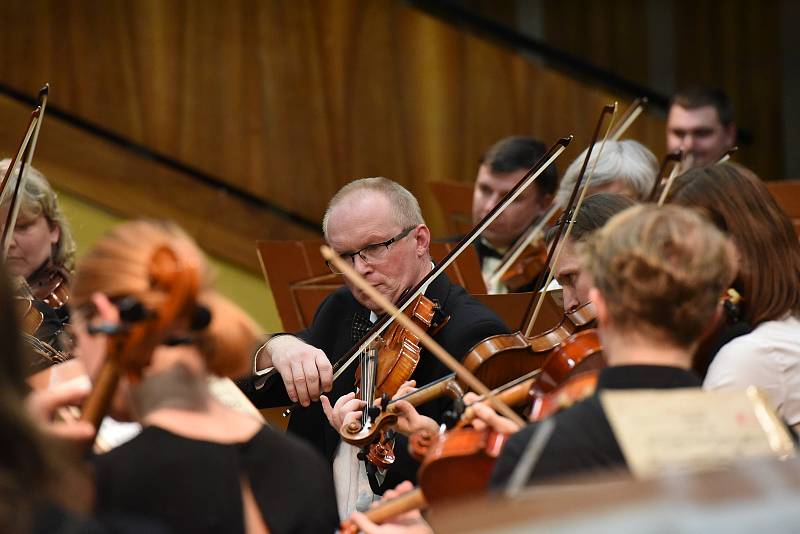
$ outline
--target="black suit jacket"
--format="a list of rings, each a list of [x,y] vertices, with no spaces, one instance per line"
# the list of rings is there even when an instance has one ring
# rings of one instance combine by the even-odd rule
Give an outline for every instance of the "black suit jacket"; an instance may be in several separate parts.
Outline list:
[[[443,312],[451,318],[433,338],[455,358],[463,359],[473,346],[487,337],[508,332],[508,328],[497,315],[472,297],[461,287],[450,282],[446,275],[442,273],[428,288],[425,296],[438,302]],[[357,315],[363,319],[369,316],[369,311],[356,301],[347,288],[340,288],[327,297],[317,310],[312,325],[296,335],[306,342],[324,351],[331,361],[335,362],[359,340],[353,333],[353,323]],[[329,423],[318,401],[309,407],[294,409],[288,427],[289,431],[309,441],[332,461],[340,439],[338,433]],[[281,377],[273,376],[261,390],[254,390],[252,378],[242,388],[258,408],[290,404]],[[382,487],[389,488],[406,479],[415,480],[418,464],[407,454],[407,439],[398,436],[395,448],[397,459],[388,471]],[[411,377],[420,387],[452,372],[438,359],[423,348],[419,363]],[[356,362],[338,378],[328,396],[333,404],[341,396],[354,390]],[[441,422],[443,414],[451,405],[450,399],[442,398],[418,407],[419,412]]]
[[[534,483],[558,476],[627,467],[625,459],[603,410],[598,393],[604,389],[659,389],[700,387],[701,383],[697,376],[691,372],[679,368],[647,365],[629,365],[605,368],[599,376],[596,394],[553,416],[556,426],[529,478],[528,483]],[[491,481],[492,490],[503,490],[524,451],[537,429],[537,424],[532,424],[513,435],[505,445],[495,467]]]

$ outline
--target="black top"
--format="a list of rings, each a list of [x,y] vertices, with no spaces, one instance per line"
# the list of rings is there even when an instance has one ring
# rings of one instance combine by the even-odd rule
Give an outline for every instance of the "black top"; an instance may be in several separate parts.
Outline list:
[[[450,282],[446,275],[442,274],[433,281],[426,293],[427,297],[438,302],[445,315],[451,318],[433,338],[455,358],[463,359],[473,346],[487,337],[508,332],[508,328],[497,315],[472,297],[461,287]],[[347,288],[342,287],[329,295],[317,310],[312,325],[297,336],[323,351],[334,363],[357,343],[365,332],[356,332],[358,325],[363,325],[369,316],[369,311],[355,300]],[[307,408],[298,408],[293,411],[288,427],[289,431],[308,440],[332,462],[340,438],[339,433],[331,427],[318,401]],[[283,382],[276,374],[261,390],[254,390],[252,379],[238,383],[258,408],[290,404]],[[407,439],[398,436],[395,448],[396,460],[387,473],[381,489],[392,488],[405,479],[416,480],[417,463],[407,454]],[[416,380],[418,386],[423,386],[452,372],[423,347],[419,363],[411,377]],[[332,404],[341,396],[354,390],[355,362],[334,382],[333,391],[328,394]],[[418,407],[418,411],[441,422],[444,412],[450,408],[452,402],[445,397]]]
[[[532,472],[529,484],[556,476],[627,467],[625,459],[603,410],[598,393],[604,389],[662,389],[698,387],[702,384],[693,372],[672,367],[641,365],[607,367],[600,374],[595,394],[588,398],[554,415],[555,428]],[[512,436],[505,445],[492,475],[491,486],[494,490],[503,490],[522,454],[537,428],[537,424],[531,424]]]
[[[159,427],[149,426],[132,440],[104,454],[95,457],[98,515],[125,514],[158,520],[177,533],[244,533],[243,504],[241,494],[241,477],[247,476],[255,499],[271,534],[290,533],[319,533],[334,532],[338,524],[335,492],[329,467],[317,453],[299,440],[279,434],[265,427],[246,443],[222,444],[182,437]]]

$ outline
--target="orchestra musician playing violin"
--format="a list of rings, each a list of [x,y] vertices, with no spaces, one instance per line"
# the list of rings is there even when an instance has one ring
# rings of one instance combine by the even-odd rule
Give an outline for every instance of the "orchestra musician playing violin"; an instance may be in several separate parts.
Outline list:
[[[545,153],[547,149],[544,144],[530,137],[508,137],[497,142],[482,156],[473,191],[472,216],[473,225],[483,219]],[[484,277],[488,281],[508,248],[512,246],[521,235],[542,216],[551,205],[558,183],[557,169],[554,163],[545,170],[529,188],[524,192],[486,229],[475,243]],[[497,286],[488,288],[489,293],[504,293],[509,290],[500,281]],[[516,291],[530,291],[529,285]]]
[[[50,293],[49,289],[55,278],[62,279],[67,283],[74,268],[76,247],[70,231],[69,225],[59,207],[56,194],[43,174],[33,167],[28,167],[25,186],[21,193],[21,201],[20,208],[6,260],[6,267],[10,276],[23,276],[37,298],[44,298]],[[0,162],[0,174],[5,174],[12,160],[5,159]]]
[[[81,261],[73,287],[73,327],[75,331],[77,358],[85,364],[96,390],[103,382],[99,367],[112,357],[124,372],[113,400],[117,416],[126,412],[143,425],[143,431],[131,440],[94,458],[96,481],[96,513],[99,517],[132,515],[161,523],[172,532],[241,532],[304,533],[333,532],[338,521],[333,484],[326,462],[304,441],[272,431],[256,416],[230,408],[210,395],[208,375],[237,376],[248,366],[260,329],[242,310],[211,288],[208,263],[194,242],[178,227],[167,222],[134,221],[121,224],[99,240]],[[108,352],[118,344],[115,336],[138,335],[140,324],[167,318],[178,297],[185,299],[185,319],[166,322],[160,329],[146,330],[138,341],[144,346],[135,362],[120,362],[121,355]],[[195,279],[179,292],[172,289]]]
[[[781,417],[790,425],[797,427],[800,423],[800,275],[800,243],[789,218],[776,202],[760,178],[744,167],[730,162],[691,170],[676,179],[669,202],[698,209],[733,240],[737,253],[738,275],[732,286],[742,297],[740,321],[722,329],[716,346],[722,346],[710,362],[703,387],[711,389],[756,385],[765,392]]]
[[[566,240],[554,268],[554,278],[563,289],[563,306],[565,312],[572,311],[589,302],[589,290],[592,285],[588,275],[582,270],[578,254],[578,245],[615,215],[634,205],[634,201],[626,196],[614,193],[598,193],[586,198],[578,212],[575,216],[571,234]],[[549,229],[545,236],[545,241],[549,244],[554,240],[559,226],[567,221],[560,220],[556,225]]]
[[[642,144],[632,140],[615,141],[606,140],[601,153],[596,145],[588,164],[588,172],[593,172],[587,195],[602,192],[617,193],[628,197],[636,201],[645,201],[650,194],[658,172],[658,161],[651,151]],[[562,207],[566,205],[574,187],[587,153],[588,147],[571,163],[564,174],[556,196],[556,202]],[[596,159],[600,153],[600,160]]]
[[[32,305],[41,315],[41,324],[30,333],[51,346],[61,349],[59,335],[68,321],[67,303],[69,296],[69,284],[74,265],[76,247],[68,223],[59,206],[56,194],[43,174],[33,167],[28,167],[26,182],[20,193],[20,208],[5,261],[9,275],[24,280],[20,295],[32,298]],[[40,355],[32,365],[30,373],[53,364]],[[9,158],[0,161],[0,174],[4,175],[11,162]]]
[[[294,335],[274,335],[256,354],[256,371],[273,366],[280,375],[270,377],[262,388],[254,376],[239,384],[259,408],[298,402],[303,406],[293,409],[288,427],[289,431],[310,441],[332,462],[341,515],[346,518],[356,507],[364,511],[373,500],[375,492],[415,477],[417,463],[407,453],[405,439],[399,436],[395,445],[396,458],[386,471],[367,474],[366,466],[355,448],[341,441],[339,431],[347,414],[361,410],[365,403],[355,397],[354,389],[355,365],[348,367],[336,382],[332,381],[332,365],[360,340],[383,311],[361,291],[345,281],[346,286],[333,292],[319,307],[309,328]],[[413,195],[396,182],[381,177],[356,180],[343,187],[331,200],[323,221],[323,230],[329,246],[391,302],[397,303],[408,289],[413,288],[432,270],[433,264],[429,254],[430,232],[422,217],[418,202]],[[431,281],[424,295],[438,306],[434,338],[454,356],[463,357],[473,345],[489,336],[509,331],[499,318],[442,274]],[[451,373],[446,367],[423,349],[412,378],[422,385]],[[420,407],[420,412],[440,422],[451,402],[441,398]]]
[[[718,161],[735,145],[737,132],[731,104],[728,97],[723,91],[715,89],[690,88],[678,92],[671,98],[666,125],[666,146],[668,154],[680,150],[685,154],[681,167],[685,170],[712,164]]]
[[[659,389],[700,386],[700,380],[689,370],[695,349],[704,331],[721,311],[720,298],[735,275],[735,251],[729,240],[715,227],[693,211],[676,206],[639,205],[619,213],[578,247],[582,268],[591,275],[592,287],[589,292],[597,312],[598,332],[609,367],[600,372],[596,394],[552,416],[555,426],[528,480],[537,482],[553,477],[625,466],[625,460],[600,403],[599,392],[604,389]],[[492,475],[492,487],[498,490],[504,487],[539,424],[531,424],[512,436],[505,445]]]

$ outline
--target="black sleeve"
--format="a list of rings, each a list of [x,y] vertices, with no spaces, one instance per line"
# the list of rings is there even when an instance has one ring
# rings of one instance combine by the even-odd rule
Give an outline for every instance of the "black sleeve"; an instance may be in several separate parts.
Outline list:
[[[510,437],[503,447],[500,457],[498,458],[490,480],[490,490],[496,492],[504,490],[526,447],[536,429],[536,424],[529,425]]]
[[[265,515],[270,532],[277,534],[287,533],[302,534],[332,533],[336,531],[339,521],[335,490],[330,465],[305,442],[292,436],[266,431],[264,435],[267,439],[261,441],[249,462],[248,471],[254,494]]]

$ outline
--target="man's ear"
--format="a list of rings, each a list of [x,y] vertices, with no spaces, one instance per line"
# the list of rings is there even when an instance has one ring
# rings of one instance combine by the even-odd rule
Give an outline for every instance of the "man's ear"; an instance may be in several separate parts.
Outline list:
[[[607,303],[603,296],[595,286],[589,289],[589,300],[593,303],[597,316],[598,324],[602,324],[604,325],[608,323],[608,312]]]
[[[429,254],[429,249],[431,238],[431,234],[429,228],[424,224],[420,224],[415,231],[416,247],[417,256],[420,257]]]
[[[731,147],[736,146],[737,128],[735,123],[730,123],[725,129],[725,134],[728,146]]]

